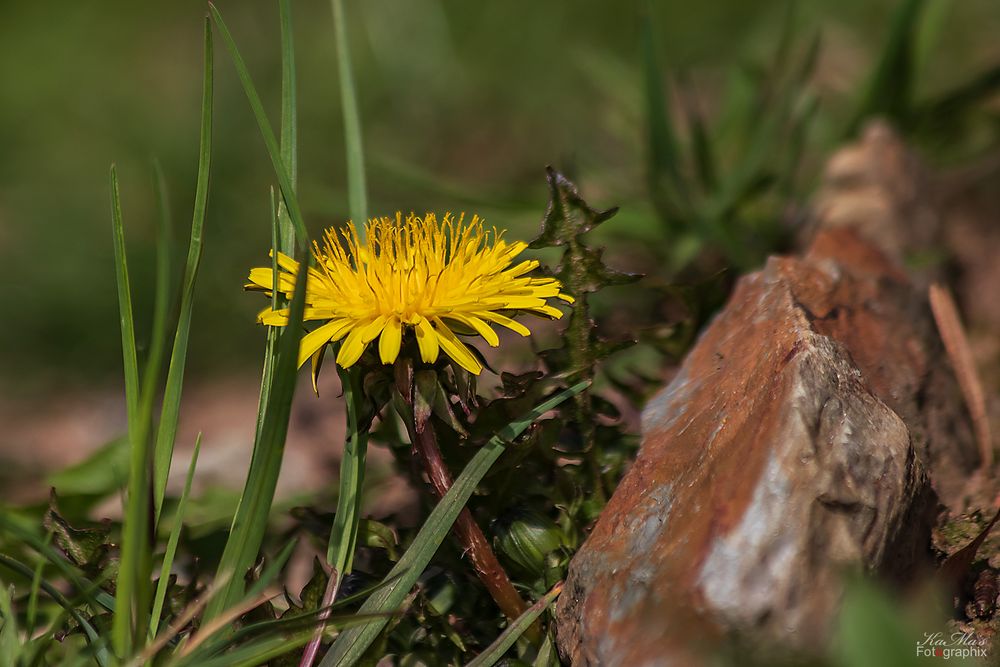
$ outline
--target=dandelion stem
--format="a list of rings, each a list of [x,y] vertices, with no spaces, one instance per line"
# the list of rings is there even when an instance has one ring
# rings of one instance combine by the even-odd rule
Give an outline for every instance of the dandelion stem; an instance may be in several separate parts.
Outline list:
[[[453,531],[473,566],[478,577],[509,621],[513,621],[526,611],[528,606],[514,587],[506,571],[500,563],[488,541],[469,510],[465,507],[455,521]],[[396,387],[409,411],[403,417],[412,445],[414,458],[419,461],[430,481],[432,490],[438,499],[442,498],[452,486],[453,478],[443,458],[429,415],[425,417],[419,416],[414,409],[414,394],[412,361],[402,358],[396,364]],[[539,626],[535,623],[526,634],[534,643],[540,641],[541,635]]]

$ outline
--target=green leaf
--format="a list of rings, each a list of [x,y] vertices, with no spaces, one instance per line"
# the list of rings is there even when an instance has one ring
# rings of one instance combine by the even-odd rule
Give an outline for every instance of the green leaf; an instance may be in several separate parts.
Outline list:
[[[296,188],[298,167],[297,162],[297,100],[295,70],[295,62],[290,0],[279,0],[280,27],[281,31],[282,93],[280,136],[280,150],[282,161],[287,171],[292,189]],[[295,242],[295,227],[282,200],[279,206],[277,215],[279,228],[277,249],[289,256],[294,254]]]
[[[273,387],[269,394],[259,435],[256,439],[248,475],[218,570],[232,574],[222,589],[205,608],[205,621],[212,619],[242,598],[244,582],[243,574],[253,566],[264,537],[282,460],[296,381],[298,351],[302,333],[302,318],[304,309],[306,281],[304,275],[297,277],[289,314],[289,325],[283,328],[278,343],[273,378]],[[306,257],[300,255],[300,273],[307,270]]]
[[[349,210],[362,241],[365,233],[364,226],[367,220],[368,212],[366,184],[361,126],[351,62],[348,34],[342,0],[331,0],[334,22],[341,104],[344,127],[347,169]]]
[[[359,524],[359,539],[365,546],[370,547],[384,549],[387,553],[388,558],[392,561],[398,560],[397,546],[398,546],[396,537],[392,529],[384,523],[370,519],[362,519]]]
[[[562,590],[562,584],[560,583],[511,623],[497,639],[473,660],[468,663],[466,667],[490,667],[498,662],[503,656],[559,595]]]
[[[195,286],[201,260],[203,241],[203,230],[207,205],[212,143],[213,87],[213,48],[210,22],[206,19],[204,29],[204,71],[198,171],[189,246],[183,282],[180,311],[175,334],[154,449],[154,503],[155,519],[158,520],[161,511],[175,443],[193,310]]]
[[[151,549],[148,541],[149,527],[149,479],[148,414],[140,414],[133,314],[118,182],[115,167],[111,167],[112,215],[116,272],[125,374],[125,382],[130,458],[127,499],[122,531],[121,562],[116,591],[116,607],[118,611],[113,617],[112,636],[115,648],[119,655],[129,655],[136,644],[144,639],[148,620],[149,578],[151,567]]]
[[[295,196],[292,178],[286,166],[277,140],[265,113],[261,100],[244,61],[233,38],[220,13],[213,3],[209,2],[209,10],[230,55],[244,91],[256,120],[274,169],[283,201],[296,232],[296,245],[300,251],[308,248],[308,234],[298,201]]]
[[[542,224],[542,232],[529,244],[532,249],[561,246],[568,244],[614,216],[619,211],[617,207],[601,211],[593,210],[580,195],[575,185],[563,175],[549,166],[546,171],[550,194],[550,200]]]
[[[77,567],[86,568],[105,556],[109,547],[111,528],[110,523],[106,523],[99,528],[74,528],[58,512],[54,493],[50,500],[50,505],[43,518],[43,525],[53,536],[56,545]]]
[[[113,613],[116,608],[115,599],[103,591],[81,574],[79,570],[67,561],[65,557],[49,544],[53,535],[46,533],[44,539],[33,531],[35,525],[27,526],[13,520],[11,516],[0,513],[0,531],[10,533],[20,542],[29,546],[40,554],[46,561],[57,569],[60,573],[78,592],[95,613],[109,611]]]
[[[172,294],[172,227],[165,181],[159,162],[153,161],[154,185],[157,206],[156,227],[156,256],[155,289],[152,330],[149,352],[143,373],[142,400],[150,404],[150,412],[163,368],[167,341],[169,313]]]
[[[194,448],[183,490],[180,497],[174,517],[174,524],[171,530],[165,550],[156,589],[153,600],[150,625],[148,635],[151,640],[156,635],[169,584],[171,571],[183,525],[185,511],[200,451],[201,441],[201,432],[196,439]]]
[[[360,608],[359,613],[393,613],[399,608],[447,534],[455,520],[482,479],[505,449],[507,443],[511,442],[534,422],[569,398],[584,390],[590,383],[583,382],[563,391],[541,404],[518,420],[513,421],[497,433],[485,446],[478,450],[427,519],[413,542],[386,577],[387,584],[370,597]],[[356,664],[382,631],[389,619],[382,618],[358,627],[344,630],[320,663],[320,667],[347,666]]]

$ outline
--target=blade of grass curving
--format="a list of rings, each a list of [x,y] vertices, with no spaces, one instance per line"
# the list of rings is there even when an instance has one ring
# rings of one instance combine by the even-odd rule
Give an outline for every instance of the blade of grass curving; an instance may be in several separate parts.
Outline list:
[[[125,663],[125,667],[139,667],[146,664],[185,629],[198,615],[230,578],[229,573],[221,573],[193,600],[188,603],[172,620],[168,627],[164,630],[154,639],[146,644],[142,650]],[[202,626],[198,626],[200,631]]]
[[[39,585],[48,595],[74,619],[83,631],[88,642],[93,648],[95,652],[95,658],[101,667],[107,667],[111,661],[111,657],[108,651],[103,638],[99,635],[93,626],[77,609],[77,605],[69,600],[53,585],[42,579]],[[1,565],[30,579],[34,575],[31,567],[4,554],[0,554],[0,565]]]
[[[281,157],[287,171],[292,189],[297,187],[297,98],[295,72],[295,62],[290,0],[279,0],[282,59],[282,97],[280,135],[280,149]],[[278,210],[279,232],[279,250],[287,255],[294,255],[295,239],[295,228],[282,201]]]
[[[302,331],[306,281],[306,257],[300,255],[300,270],[290,308],[288,325],[283,328],[278,343],[278,355],[274,366],[273,385],[269,395],[259,435],[254,445],[250,468],[219,567],[221,571],[234,572],[233,576],[224,588],[207,606],[203,623],[207,622],[235,604],[243,597],[244,573],[254,564],[263,539],[281,465],[296,380],[298,352]]]
[[[204,28],[204,71],[198,171],[189,245],[182,288],[180,312],[175,333],[154,450],[154,504],[155,520],[159,520],[175,444],[193,311],[194,291],[202,255],[204,222],[207,208],[209,177],[211,167],[214,65],[211,25],[206,17]]]
[[[468,667],[491,667],[496,664],[523,634],[560,594],[564,584],[559,581],[553,588],[510,624],[492,644],[465,666]]]
[[[911,120],[915,66],[916,41],[925,0],[903,0],[896,9],[888,35],[876,66],[866,87],[857,109],[848,124],[846,133],[848,137],[855,135],[866,120],[873,115],[884,115],[897,124],[904,125]]]
[[[327,624],[340,629],[363,624],[388,614],[367,615],[348,611],[338,614],[330,615],[331,610],[346,604],[346,602],[327,607],[322,607],[311,612],[290,618],[281,618],[242,625],[228,636],[222,637],[220,632],[190,650],[182,649],[183,657],[174,667],[201,666],[209,660],[224,655],[230,655],[233,649],[268,639],[276,635],[290,636],[299,632],[312,631],[321,615],[328,614]],[[350,597],[353,602],[362,599],[364,594],[357,594]]]
[[[263,570],[260,576],[248,590],[239,605],[245,604],[249,601],[262,595],[267,588],[273,582],[284,567],[291,555],[297,542],[295,538],[287,543],[273,560]],[[229,641],[235,641],[246,628],[245,626],[230,636],[223,633],[216,633],[216,637],[207,638],[195,651],[188,655],[189,660],[210,654]]]
[[[267,664],[269,660],[285,654],[302,646],[309,641],[311,631],[303,631],[298,633],[282,636],[272,637],[242,645],[216,657],[194,661],[183,659],[175,663],[169,663],[169,667],[236,667],[256,667],[260,665]]]
[[[307,247],[308,235],[297,199],[294,194],[294,189],[290,174],[285,167],[278,141],[268,120],[261,101],[245,63],[231,34],[220,13],[213,3],[209,2],[209,8],[214,22],[230,55],[247,98],[256,120],[274,169],[281,194],[296,233],[296,246],[301,249]]]
[[[112,629],[113,645],[120,656],[130,654],[134,645],[145,638],[148,619],[149,585],[152,558],[149,540],[149,495],[150,487],[149,470],[148,421],[140,412],[138,389],[138,375],[130,285],[127,264],[119,189],[116,171],[113,165],[111,171],[112,215],[116,271],[125,375],[125,382],[130,458],[125,515],[123,519],[121,557],[115,598],[117,613],[113,614]]]
[[[367,220],[367,197],[361,127],[349,47],[348,34],[342,0],[331,0],[334,23],[342,114],[343,118],[346,154],[349,208],[350,215],[363,239],[364,224]]]
[[[355,624],[361,624],[372,618],[383,616],[384,614],[365,616],[348,611],[338,614],[328,615],[333,611],[361,602],[373,593],[389,583],[384,581],[339,600],[327,607],[322,607],[311,612],[290,618],[282,618],[243,625],[231,633],[217,633],[200,644],[197,649],[185,654],[185,663],[199,664],[203,660],[225,650],[227,646],[234,646],[247,639],[254,638],[262,638],[271,632],[288,632],[304,628],[314,628],[322,613],[328,614],[327,624],[342,627]],[[248,593],[245,599],[249,600],[260,595],[267,587],[260,584],[266,579],[270,581],[276,574],[276,570],[271,576],[266,569],[261,578]]]
[[[399,609],[411,589],[450,530],[452,525],[479,483],[510,442],[547,412],[588,387],[590,382],[581,382],[559,393],[499,431],[486,445],[479,449],[425,522],[414,541],[386,577],[389,584],[375,593],[361,606],[359,613],[391,613]],[[355,664],[381,632],[389,619],[378,619],[359,627],[347,629],[340,634],[321,662],[319,667],[347,666]]]
[[[174,521],[164,554],[157,586],[154,596],[148,636],[150,640],[156,637],[160,619],[169,584],[170,575],[179,540],[188,499],[200,451],[202,434],[198,433],[183,490],[179,499]]]

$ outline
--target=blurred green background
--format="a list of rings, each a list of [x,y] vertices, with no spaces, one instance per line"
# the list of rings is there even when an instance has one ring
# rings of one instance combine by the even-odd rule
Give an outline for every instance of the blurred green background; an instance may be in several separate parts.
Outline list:
[[[120,382],[120,360],[107,182],[110,162],[119,166],[141,339],[145,339],[152,297],[155,207],[151,165],[154,157],[163,164],[175,226],[177,278],[185,249],[196,165],[204,1],[179,0],[171,2],[5,2],[0,9],[0,260],[7,276],[7,315],[0,330],[0,394],[26,396]],[[626,239],[658,224],[646,190],[646,141],[640,35],[647,2],[463,2],[456,0],[370,0],[347,3],[369,170],[371,212],[424,209],[477,211],[518,236],[533,236],[547,200],[543,168],[548,164],[570,171],[594,206],[622,205],[620,221],[606,227]],[[248,267],[264,262],[269,244],[268,208],[271,167],[228,58],[216,50],[216,135],[203,267],[198,289],[189,372],[194,378],[258,367],[264,332],[252,322],[260,299],[240,292]],[[697,83],[709,110],[730,71],[772,59],[790,4],[784,0],[652,2],[650,13],[660,61],[669,72],[687,72]],[[345,176],[330,7],[324,0],[298,0],[294,5],[300,108],[300,196],[308,222],[314,230],[346,218]],[[822,46],[813,78],[821,106],[834,112],[854,104],[885,40],[896,3],[889,0],[829,0],[796,3],[795,38],[807,42],[819,32]],[[918,37],[918,93],[932,95],[1000,61],[1000,17],[995,0],[929,0]],[[280,79],[276,2],[219,0],[218,4],[236,37],[275,121]],[[809,135],[812,170],[839,135],[819,120]],[[622,240],[618,252],[625,262],[642,248]]]

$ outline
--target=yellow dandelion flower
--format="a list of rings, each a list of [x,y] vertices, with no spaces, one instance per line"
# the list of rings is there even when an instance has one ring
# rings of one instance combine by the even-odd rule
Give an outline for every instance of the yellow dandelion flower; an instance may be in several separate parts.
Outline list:
[[[553,297],[571,303],[574,299],[561,292],[561,283],[553,278],[528,276],[539,265],[536,260],[513,261],[528,245],[521,241],[507,243],[496,229],[487,230],[477,215],[469,222],[447,213],[439,222],[433,213],[403,217],[399,212],[394,218],[383,217],[367,222],[365,239],[362,243],[352,222],[341,230],[326,230],[322,243],[313,243],[316,266],[308,269],[304,320],[322,323],[303,337],[298,360],[299,366],[321,354],[326,344],[343,340],[335,361],[345,369],[356,363],[369,345],[378,339],[378,353],[383,365],[396,361],[405,335],[414,333],[422,361],[433,363],[442,351],[468,372],[479,374],[483,368],[479,360],[455,334],[478,335],[495,348],[500,341],[492,325],[498,325],[528,337],[530,330],[512,317],[521,311],[558,319],[563,313],[548,303]],[[284,254],[278,253],[278,291],[291,298],[300,264]],[[271,268],[253,268],[246,288],[270,292],[275,280]],[[269,326],[285,326],[288,322],[288,308],[261,311],[257,321]]]

